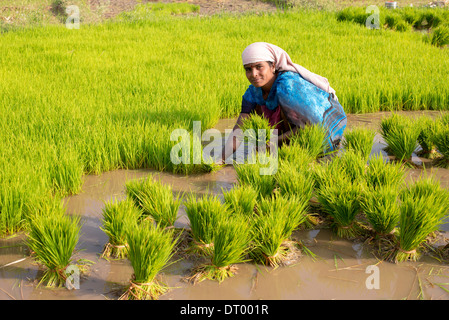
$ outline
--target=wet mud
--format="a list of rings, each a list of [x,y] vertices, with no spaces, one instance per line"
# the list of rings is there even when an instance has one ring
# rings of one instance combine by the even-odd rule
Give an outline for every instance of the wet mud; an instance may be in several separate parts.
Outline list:
[[[262,299],[281,300],[312,299],[357,299],[361,300],[394,299],[449,299],[446,283],[449,275],[449,264],[431,256],[424,256],[417,262],[407,262],[396,264],[376,259],[371,246],[359,240],[343,240],[335,236],[329,229],[323,227],[315,230],[303,230],[295,232],[294,238],[301,241],[313,254],[304,254],[290,265],[279,267],[275,269],[252,263],[239,264],[237,274],[221,283],[207,280],[194,285],[185,281],[199,261],[188,257],[178,260],[165,269],[159,278],[172,288],[160,300],[230,299],[235,300]],[[132,275],[132,268],[128,260],[116,261],[99,258],[108,237],[100,230],[102,214],[105,202],[115,198],[124,199],[126,181],[151,176],[173,186],[174,192],[214,193],[221,196],[223,190],[231,189],[237,181],[233,166],[227,166],[214,173],[190,176],[181,176],[147,170],[118,170],[95,176],[85,176],[82,192],[64,199],[68,214],[81,215],[83,224],[75,258],[84,258],[94,262],[87,274],[81,276],[78,290],[52,289],[36,285],[42,271],[32,260],[29,250],[23,242],[26,237],[21,234],[5,239],[0,239],[0,300],[51,300],[93,300],[116,299],[126,290]],[[376,130],[382,117],[389,113],[348,115],[348,129],[357,126],[367,126]],[[431,168],[444,187],[449,188],[449,170]],[[379,277],[379,288],[370,288],[370,274],[368,266],[376,265]],[[438,249],[445,245],[449,224],[443,224],[437,241],[433,246]],[[188,228],[188,221],[182,205],[175,226],[179,228]],[[215,127],[223,132],[233,127],[236,119],[222,119]],[[383,150],[385,146],[378,134],[372,152],[387,155]],[[408,178],[413,180],[422,173],[422,169],[408,169]],[[406,115],[415,116],[424,112],[407,112]],[[412,160],[418,163],[426,160],[416,157]],[[423,113],[437,116],[437,112]]]

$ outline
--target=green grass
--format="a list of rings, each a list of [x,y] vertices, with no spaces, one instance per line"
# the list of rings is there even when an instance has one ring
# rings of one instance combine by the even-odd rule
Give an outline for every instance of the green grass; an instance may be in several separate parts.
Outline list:
[[[210,165],[198,164],[174,165],[170,159],[170,151],[177,142],[169,140],[174,129],[182,128],[191,131],[193,120],[200,121],[204,130],[215,125],[220,118],[237,116],[240,110],[241,97],[249,84],[241,64],[241,51],[256,38],[281,46],[293,60],[314,72],[328,78],[346,112],[373,112],[383,110],[446,109],[449,101],[449,89],[445,70],[449,69],[447,51],[422,42],[420,34],[377,31],[353,24],[338,22],[332,12],[286,10],[270,14],[266,13],[204,17],[159,13],[149,4],[110,22],[89,24],[88,17],[83,14],[80,29],[67,29],[64,24],[47,24],[43,21],[32,27],[12,29],[0,35],[0,166],[0,185],[5,189],[2,193],[19,195],[17,200],[2,202],[1,234],[16,232],[21,226],[27,208],[37,204],[41,195],[62,197],[80,192],[84,174],[95,174],[116,169],[148,168],[185,174],[214,170]],[[295,30],[294,38],[288,30]]]

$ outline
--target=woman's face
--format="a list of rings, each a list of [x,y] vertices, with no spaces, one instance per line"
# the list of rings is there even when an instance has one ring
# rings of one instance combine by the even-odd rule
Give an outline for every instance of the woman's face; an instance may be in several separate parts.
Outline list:
[[[275,74],[275,69],[274,65],[270,65],[267,61],[258,62],[244,65],[245,72],[246,70],[246,75],[251,84],[255,87],[262,87],[265,91],[269,91],[276,77]]]

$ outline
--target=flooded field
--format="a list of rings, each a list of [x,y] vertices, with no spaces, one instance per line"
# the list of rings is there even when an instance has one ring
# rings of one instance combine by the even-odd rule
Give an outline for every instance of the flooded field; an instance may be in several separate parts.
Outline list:
[[[232,299],[247,300],[343,299],[427,299],[449,299],[446,285],[449,274],[449,265],[429,256],[424,256],[420,261],[396,264],[377,260],[373,254],[370,246],[358,240],[350,241],[337,238],[327,228],[313,230],[297,231],[294,235],[295,239],[301,240],[314,255],[304,255],[291,265],[274,269],[251,263],[238,265],[238,274],[220,283],[207,280],[194,285],[184,281],[198,261],[187,258],[181,259],[166,268],[160,279],[173,288],[166,294],[161,296],[160,300]],[[172,185],[175,192],[213,193],[221,195],[223,189],[231,189],[236,182],[236,175],[232,166],[226,166],[220,171],[209,174],[190,176],[179,176],[147,170],[119,170],[105,173],[98,176],[85,176],[82,193],[65,198],[68,214],[81,215],[83,224],[76,258],[84,258],[93,262],[89,272],[81,278],[78,290],[52,289],[35,286],[40,274],[39,266],[33,263],[29,250],[23,243],[24,235],[0,240],[0,299],[51,300],[93,300],[116,299],[126,290],[133,271],[128,261],[109,261],[99,257],[108,239],[106,235],[100,228],[104,203],[114,198],[125,198],[125,181],[153,175],[165,183]],[[381,117],[389,113],[348,115],[348,128],[361,125],[377,130]],[[373,265],[378,267],[380,279],[378,288],[369,288],[369,267]],[[449,169],[432,169],[444,187],[449,188]],[[181,228],[188,228],[188,222],[182,205],[175,226]],[[235,119],[224,119],[215,127],[221,131],[234,127]],[[441,231],[441,237],[434,247],[445,246],[449,224],[444,224]],[[380,136],[376,135],[373,152],[385,154]],[[422,170],[418,169],[408,169],[408,179],[416,179]],[[432,112],[406,112],[411,116],[422,114],[438,115]],[[413,161],[421,165],[425,160],[415,156]]]

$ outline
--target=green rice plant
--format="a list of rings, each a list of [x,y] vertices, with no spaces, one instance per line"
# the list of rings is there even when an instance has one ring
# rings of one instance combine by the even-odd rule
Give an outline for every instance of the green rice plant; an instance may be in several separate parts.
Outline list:
[[[400,163],[394,162],[387,162],[380,153],[370,157],[367,169],[366,168],[364,177],[368,187],[375,189],[385,187],[395,187],[399,190],[402,186],[404,182],[405,176],[405,169]]]
[[[216,280],[220,283],[226,279],[226,278],[234,276],[237,269],[235,265],[246,261],[245,256],[249,248],[250,238],[249,226],[244,216],[233,216],[228,219],[221,221],[216,228],[214,233],[213,248],[211,255],[211,262],[208,264],[202,265],[195,270],[195,274],[191,277],[191,281],[195,282],[200,282],[206,279]]]
[[[434,137],[436,128],[436,124],[434,120],[428,116],[421,116],[417,122],[420,126],[420,133],[417,140],[422,149],[416,154],[425,158],[434,158],[436,154],[436,151],[434,142],[435,138]]]
[[[390,116],[384,117],[381,119],[380,126],[380,133],[382,137],[384,140],[391,135],[393,128],[398,127],[402,121],[403,117],[396,113],[392,113]]]
[[[321,156],[326,152],[327,144],[327,130],[322,125],[318,124],[311,125],[307,125],[302,128],[292,135],[290,139],[290,144],[298,146],[308,151],[311,156],[316,159]]]
[[[366,216],[367,220],[376,234],[381,237],[391,234],[398,224],[400,214],[399,207],[397,188],[391,185],[387,185],[374,189],[368,189],[362,194],[361,207]]]
[[[298,169],[298,164],[291,162],[282,162],[275,176],[279,193],[284,196],[296,196],[304,202],[307,203],[312,198],[314,190],[314,179],[311,171]]]
[[[191,235],[193,239],[191,243],[190,251],[206,255],[211,255],[214,245],[214,239],[215,231],[220,223],[227,218],[230,214],[228,207],[226,205],[222,204],[218,197],[214,195],[206,194],[197,199],[194,194],[190,194],[184,203],[187,216],[189,220],[189,224],[191,231]]]
[[[257,201],[258,193],[254,188],[249,185],[235,185],[232,189],[224,192],[223,191],[224,203],[228,205],[230,210],[236,214],[241,215],[248,217],[251,217],[254,213]]]
[[[80,223],[80,216],[68,216],[60,211],[52,212],[47,212],[37,215],[30,219],[29,233],[26,242],[38,262],[46,267],[46,269],[38,285],[45,282],[47,287],[60,287],[65,284],[67,277],[65,273],[66,268],[73,263],[71,259],[79,239]]]
[[[365,128],[361,127],[357,127],[350,130],[345,131],[344,135],[344,139],[342,143],[343,147],[347,150],[353,150],[358,152],[362,155],[364,159],[368,160],[370,154],[374,143],[375,131]]]
[[[181,194],[176,197],[173,194],[172,187],[154,179],[151,176],[144,179],[138,180],[133,180],[126,183],[126,190],[127,194],[142,210],[144,216],[152,218],[156,223],[160,224],[164,228],[173,226],[177,218],[178,212],[181,202]]]
[[[107,203],[102,211],[103,213],[102,226],[100,229],[105,232],[109,239],[103,250],[102,257],[109,258],[122,259],[126,258],[127,250],[127,233],[136,228],[143,211],[137,208],[133,200],[129,198],[121,201],[114,200]]]
[[[163,229],[146,220],[131,232],[127,233],[128,253],[128,258],[132,266],[134,273],[128,289],[120,298],[120,300],[157,300],[159,296],[167,292],[169,289],[166,285],[157,280],[158,275],[169,263],[174,253],[174,248],[178,239],[174,237],[174,230],[170,229]]]
[[[435,132],[434,139],[433,141],[435,145],[437,150],[441,156],[434,159],[433,162],[435,166],[445,168],[449,168],[449,124],[445,124],[440,121],[436,127]]]
[[[257,147],[265,146],[269,144],[272,133],[276,126],[270,124],[268,119],[260,115],[255,113],[251,114],[242,121],[240,128],[243,132],[244,136],[244,141],[248,143],[253,143]]]
[[[400,210],[399,231],[397,248],[393,252],[394,261],[399,262],[408,260],[417,261],[420,255],[419,248],[426,240],[429,235],[437,230],[447,216],[449,208],[449,194],[447,190],[442,188],[438,180],[433,177],[421,176],[418,180],[400,193]]]
[[[234,166],[236,172],[239,185],[249,185],[255,189],[258,193],[260,197],[269,197],[273,192],[276,186],[275,174],[270,174],[271,168],[262,163],[263,162],[258,159],[257,155],[253,155],[253,158],[246,162],[241,164],[236,163]],[[275,161],[275,159],[271,159],[270,161]]]
[[[327,171],[324,175],[320,187],[317,191],[317,198],[323,209],[331,218],[331,227],[336,234],[342,238],[353,238],[359,235],[362,229],[356,219],[357,214],[361,211],[360,199],[361,195],[360,185],[357,183],[352,183],[350,179],[342,172]]]
[[[306,220],[305,210],[305,206],[298,205],[294,198],[288,198],[277,195],[270,198],[262,199],[259,204],[258,209],[258,215],[256,215],[251,228],[253,245],[251,251],[251,255],[256,262],[271,266],[276,268],[280,265],[287,264],[295,256],[293,248],[290,245],[289,239],[293,231],[298,228]]]
[[[394,120],[389,122],[390,119],[382,119],[381,124],[382,135],[388,146],[388,151],[394,155],[398,161],[408,166],[415,166],[411,160],[412,154],[418,146],[417,140],[421,130],[416,129],[415,121],[405,117],[397,117],[394,115],[390,117]]]
[[[0,237],[7,235],[12,235],[24,229],[26,225],[26,222],[24,214],[25,201],[24,196],[24,190],[20,190],[23,188],[15,187],[11,184],[2,183],[0,186]]]
[[[331,172],[339,171],[347,177],[351,183],[355,183],[360,180],[364,178],[365,171],[367,166],[367,161],[365,157],[359,152],[355,150],[351,149],[341,153],[333,158],[329,163],[326,169]]]
[[[315,181],[312,172],[308,170],[302,170],[298,168],[298,164],[291,162],[281,162],[279,169],[275,176],[278,188],[277,191],[280,195],[286,198],[293,197],[299,206],[304,206],[304,209],[307,215],[307,219],[304,223],[305,228],[309,228],[317,224],[317,221],[315,215],[308,213],[309,209],[309,203],[314,194]]]
[[[442,21],[442,19],[439,13],[439,11],[435,10],[422,10],[418,15],[413,25],[415,29],[430,29],[438,27],[438,26]]]
[[[447,26],[442,25],[433,30],[432,35],[430,41],[431,44],[437,46],[437,47],[441,47],[445,46],[449,44],[449,27]]]
[[[311,156],[307,150],[307,149],[303,148],[297,144],[292,143],[290,144],[284,144],[278,149],[279,167],[281,167],[283,162],[290,162],[296,164],[298,167],[298,169],[307,170],[309,166],[309,164],[315,161],[315,157]]]

